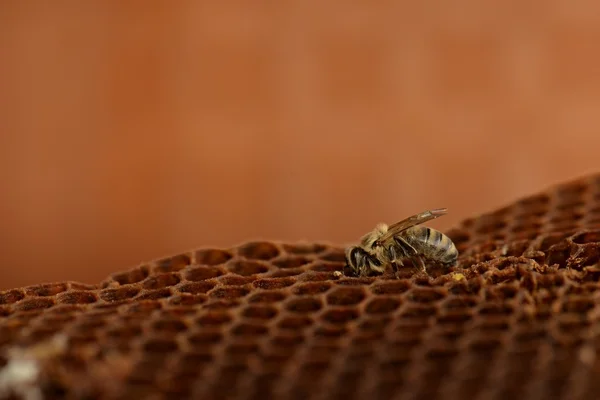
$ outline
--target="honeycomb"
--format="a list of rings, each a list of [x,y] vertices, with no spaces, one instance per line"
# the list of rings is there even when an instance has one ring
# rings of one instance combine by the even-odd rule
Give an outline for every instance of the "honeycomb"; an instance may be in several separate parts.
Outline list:
[[[600,360],[600,180],[600,174],[566,182],[489,213],[468,219],[448,232],[460,251],[458,265],[447,270],[431,269],[428,274],[409,269],[398,276],[355,278],[337,276],[344,266],[343,248],[323,243],[287,243],[253,241],[231,248],[203,248],[148,263],[114,274],[96,286],[67,281],[21,288],[0,292],[0,394],[2,398],[160,399],[165,398],[230,399],[348,399],[352,398],[453,399],[593,399],[600,393]]]

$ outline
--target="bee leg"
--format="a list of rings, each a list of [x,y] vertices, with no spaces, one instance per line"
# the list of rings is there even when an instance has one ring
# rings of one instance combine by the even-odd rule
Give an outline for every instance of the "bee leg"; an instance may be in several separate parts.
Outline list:
[[[398,274],[400,270],[400,269],[403,265],[403,261],[398,259],[391,262],[392,269],[396,278],[398,278]]]
[[[420,257],[414,257],[417,259],[421,269],[423,272],[427,272],[426,269],[425,263],[424,262],[422,258]]]

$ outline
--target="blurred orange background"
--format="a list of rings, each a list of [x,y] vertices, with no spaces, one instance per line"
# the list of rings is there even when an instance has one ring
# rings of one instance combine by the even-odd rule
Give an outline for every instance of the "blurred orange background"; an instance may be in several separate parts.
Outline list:
[[[269,1],[91,2],[27,2],[11,0],[0,3],[0,221],[0,289],[64,279],[95,283],[112,273],[149,260],[204,246],[231,246],[250,239],[315,240],[342,244],[353,241],[380,221],[391,222],[432,207],[448,207],[450,213],[430,225],[445,230],[467,217],[484,212],[561,181],[599,170],[600,84],[600,2],[588,1],[376,1],[329,2],[298,0]]]

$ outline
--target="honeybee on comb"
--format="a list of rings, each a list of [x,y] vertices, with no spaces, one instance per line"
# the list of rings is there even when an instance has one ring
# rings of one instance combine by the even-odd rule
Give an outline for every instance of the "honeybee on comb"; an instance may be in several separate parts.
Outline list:
[[[413,265],[418,264],[422,270],[426,271],[424,260],[450,267],[457,261],[458,251],[450,238],[437,230],[421,225],[426,222],[446,214],[447,208],[426,211],[414,215],[389,226],[382,223],[378,224],[375,229],[362,237],[358,245],[350,246],[345,250],[347,275],[358,276],[366,276],[383,273],[387,264],[395,264],[403,267],[403,262],[409,260],[413,261]]]

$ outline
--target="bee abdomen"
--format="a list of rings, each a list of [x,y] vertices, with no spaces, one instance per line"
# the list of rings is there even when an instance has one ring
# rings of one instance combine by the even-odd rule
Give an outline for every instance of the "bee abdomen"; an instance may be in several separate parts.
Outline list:
[[[418,227],[414,232],[414,238],[420,242],[420,246],[425,250],[424,255],[445,264],[452,264],[457,260],[458,252],[454,244],[450,238],[442,233],[434,229],[426,227]]]

